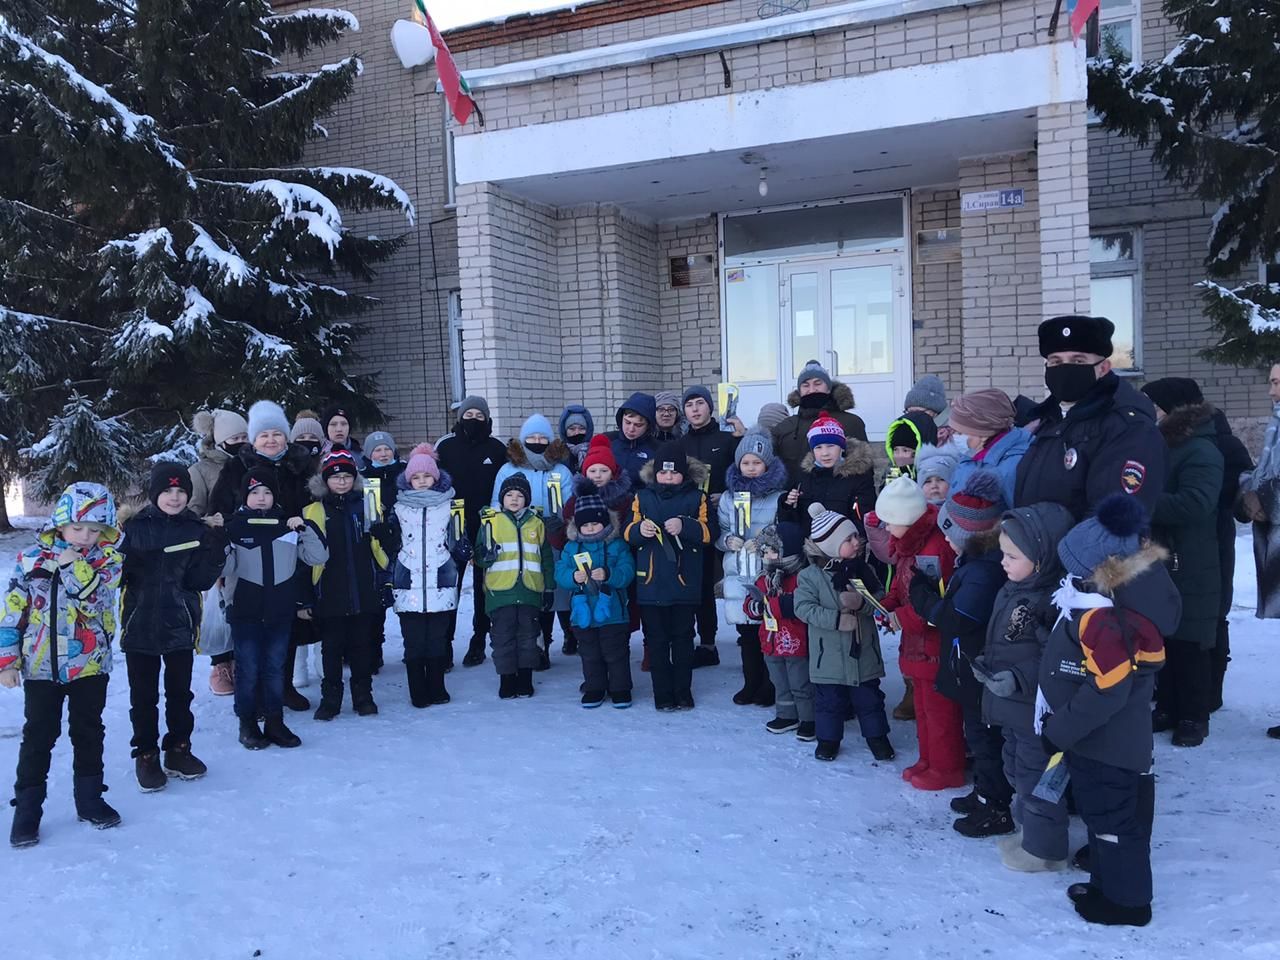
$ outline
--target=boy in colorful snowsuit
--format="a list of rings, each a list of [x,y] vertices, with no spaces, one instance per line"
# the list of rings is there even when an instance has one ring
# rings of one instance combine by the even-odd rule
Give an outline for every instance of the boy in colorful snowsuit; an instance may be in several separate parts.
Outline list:
[[[579,475],[574,484],[575,517],[567,526],[568,539],[556,566],[556,584],[571,592],[571,620],[581,657],[584,682],[581,704],[586,708],[600,707],[607,693],[615,708],[628,708],[632,702],[632,680],[629,659],[629,617],[627,591],[636,574],[630,550],[620,536],[618,516],[608,509],[593,479]],[[590,558],[584,570],[579,564],[580,554]]]
[[[532,496],[529,481],[524,472],[509,472],[496,492],[500,510],[483,510],[475,552],[477,564],[485,571],[485,606],[491,622],[490,631],[493,663],[500,678],[499,697],[505,699],[533,697],[533,671],[538,667],[541,653],[538,642],[542,634],[541,615],[554,605],[554,556],[541,515],[530,507]]]
[[[122,560],[114,545],[120,540],[114,501],[104,485],[74,482],[64,490],[35,544],[19,553],[0,619],[0,686],[11,688],[23,683],[25,718],[12,803],[14,810],[10,841],[15,848],[37,844],[52,751],[60,733],[63,699],[69,703],[68,731],[73,745],[74,797],[78,818],[100,829],[117,826],[120,815],[103,800],[103,748],[105,733],[102,718],[112,660],[112,642],[116,630]]]

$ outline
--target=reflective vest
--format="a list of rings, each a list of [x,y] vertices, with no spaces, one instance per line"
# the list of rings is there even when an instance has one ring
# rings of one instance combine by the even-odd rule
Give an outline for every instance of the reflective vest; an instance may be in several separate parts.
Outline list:
[[[504,592],[512,589],[518,584],[539,596],[546,588],[542,568],[542,547],[545,537],[543,521],[534,511],[527,510],[518,521],[509,514],[485,508],[481,513],[482,542],[496,544],[498,548],[497,559],[485,570],[485,589],[491,592]]]

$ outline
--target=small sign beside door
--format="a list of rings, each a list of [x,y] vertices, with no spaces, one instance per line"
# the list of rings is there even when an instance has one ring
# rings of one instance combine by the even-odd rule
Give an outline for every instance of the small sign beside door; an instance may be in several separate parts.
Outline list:
[[[1009,189],[987,191],[963,194],[961,198],[961,213],[973,213],[996,209],[1023,207],[1025,203],[1025,192],[1023,188]]]

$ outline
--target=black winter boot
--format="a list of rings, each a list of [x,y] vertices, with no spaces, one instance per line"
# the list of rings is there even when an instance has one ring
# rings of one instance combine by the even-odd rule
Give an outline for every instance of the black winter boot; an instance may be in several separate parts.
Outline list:
[[[102,775],[94,776],[78,776],[74,778],[74,797],[77,815],[80,821],[89,823],[97,829],[107,829],[119,825],[121,818],[118,812],[108,804],[101,796],[109,789],[104,785]]]
[[[426,659],[412,659],[405,662],[408,689],[412,706],[416,708],[424,708],[430,705],[427,676]]]
[[[816,738],[816,725],[815,721],[801,721],[796,731],[796,739],[802,742],[813,742]]]
[[[288,709],[297,712],[303,712],[311,709],[311,705],[309,699],[298,691],[287,678],[283,693],[283,705]]]
[[[501,699],[514,699],[517,695],[517,690],[519,686],[519,681],[516,674],[501,674],[500,679],[499,692],[498,694]]]
[[[426,689],[428,701],[431,705],[440,705],[449,703],[451,699],[445,685],[445,675],[448,671],[448,657],[438,657],[436,658],[428,658],[426,662]]]
[[[239,743],[247,749],[256,751],[264,749],[269,746],[269,741],[265,738],[255,717],[240,717],[239,722]]]
[[[741,652],[743,680],[743,687],[731,698],[736,705],[751,705],[755,703],[758,691],[761,686],[764,669],[764,661],[757,641],[753,646],[750,640],[740,638],[737,642]]]
[[[1172,745],[1180,747],[1197,747],[1202,745],[1209,732],[1209,722],[1185,721],[1180,721],[1177,726],[1172,738]]]
[[[823,740],[818,742],[814,755],[816,759],[829,762],[835,760],[839,754],[840,744],[838,741],[827,741]]]
[[[984,838],[1007,835],[1016,832],[1016,827],[1008,807],[987,802],[984,798],[979,797],[980,807],[964,817],[955,821],[952,827],[961,835],[972,838]]]
[[[474,636],[470,640],[467,652],[464,656],[463,661],[464,667],[473,667],[481,664],[486,660],[485,647],[485,638]]]
[[[1152,729],[1153,733],[1160,733],[1169,731],[1175,728],[1176,722],[1172,715],[1163,709],[1157,708],[1152,713]]]
[[[1087,873],[1091,872],[1091,860],[1090,847],[1087,843],[1078,849],[1070,861],[1073,868]]]
[[[15,791],[15,797],[9,802],[14,808],[14,813],[10,836],[11,847],[18,848],[36,845],[39,839],[38,831],[42,816],[42,805],[46,795],[46,786],[22,788]]]
[[[340,714],[344,690],[344,684],[340,681],[332,681],[324,680],[322,684],[322,690],[320,702],[314,714],[314,719],[322,721],[330,721]]]
[[[967,795],[951,799],[949,806],[953,812],[966,817],[983,808],[983,803],[975,786]]]
[[[529,668],[518,668],[517,678],[516,696],[520,698],[528,698],[534,696],[533,670]]]
[[[578,654],[578,643],[571,627],[566,633],[562,649],[562,653],[566,656],[573,656]]]
[[[539,649],[539,660],[538,664],[534,669],[538,671],[545,671],[550,669],[551,665],[550,656],[551,641],[548,637],[545,642],[545,646]]]
[[[155,792],[165,789],[169,780],[161,767],[158,753],[139,754],[135,759],[135,774],[141,792]]]
[[[1102,925],[1145,926],[1151,921],[1152,913],[1150,905],[1142,906],[1122,906],[1111,901],[1092,885],[1074,885],[1068,893],[1078,914],[1088,922]],[[1071,895],[1076,886],[1086,886],[1087,890],[1080,892],[1078,896]]]
[[[184,780],[195,780],[204,777],[207,772],[207,766],[192,754],[190,744],[180,744],[164,751],[163,756],[163,770],[169,776]]]
[[[264,725],[264,735],[267,741],[282,748],[295,748],[301,746],[301,739],[285,725],[282,713],[276,713],[268,716]]]
[[[866,740],[867,744],[872,753],[875,760],[883,762],[891,761],[896,757],[896,753],[887,736],[867,737]]]
[[[714,644],[700,644],[695,647],[692,667],[695,669],[711,666],[715,666],[720,664],[720,658],[716,645]]]
[[[378,714],[378,708],[373,698],[372,691],[372,680],[367,679],[360,681],[352,680],[351,689],[352,707],[356,714],[361,717],[374,715]]]
[[[768,721],[765,725],[766,730],[770,733],[775,734],[782,734],[797,730],[801,722],[797,719],[792,719],[776,717],[772,720]]]

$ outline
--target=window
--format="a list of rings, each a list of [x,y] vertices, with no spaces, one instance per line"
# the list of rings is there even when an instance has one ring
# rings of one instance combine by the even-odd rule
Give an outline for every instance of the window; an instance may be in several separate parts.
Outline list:
[[[1127,61],[1141,58],[1139,0],[1101,0],[1099,17],[1100,39],[1100,56]]]
[[[454,403],[460,403],[466,396],[461,295],[459,289],[449,292],[448,308],[449,352],[452,399]]]
[[[1141,367],[1140,344],[1141,296],[1140,237],[1137,231],[1121,229],[1091,236],[1090,243],[1092,311],[1094,315],[1107,317],[1115,325],[1112,362],[1117,371],[1136,371]]]
[[[455,132],[450,118],[447,100],[441,96],[440,101],[444,109],[443,118],[444,156],[445,162],[445,209],[452,209],[456,204],[456,195],[457,181],[455,157]]]

